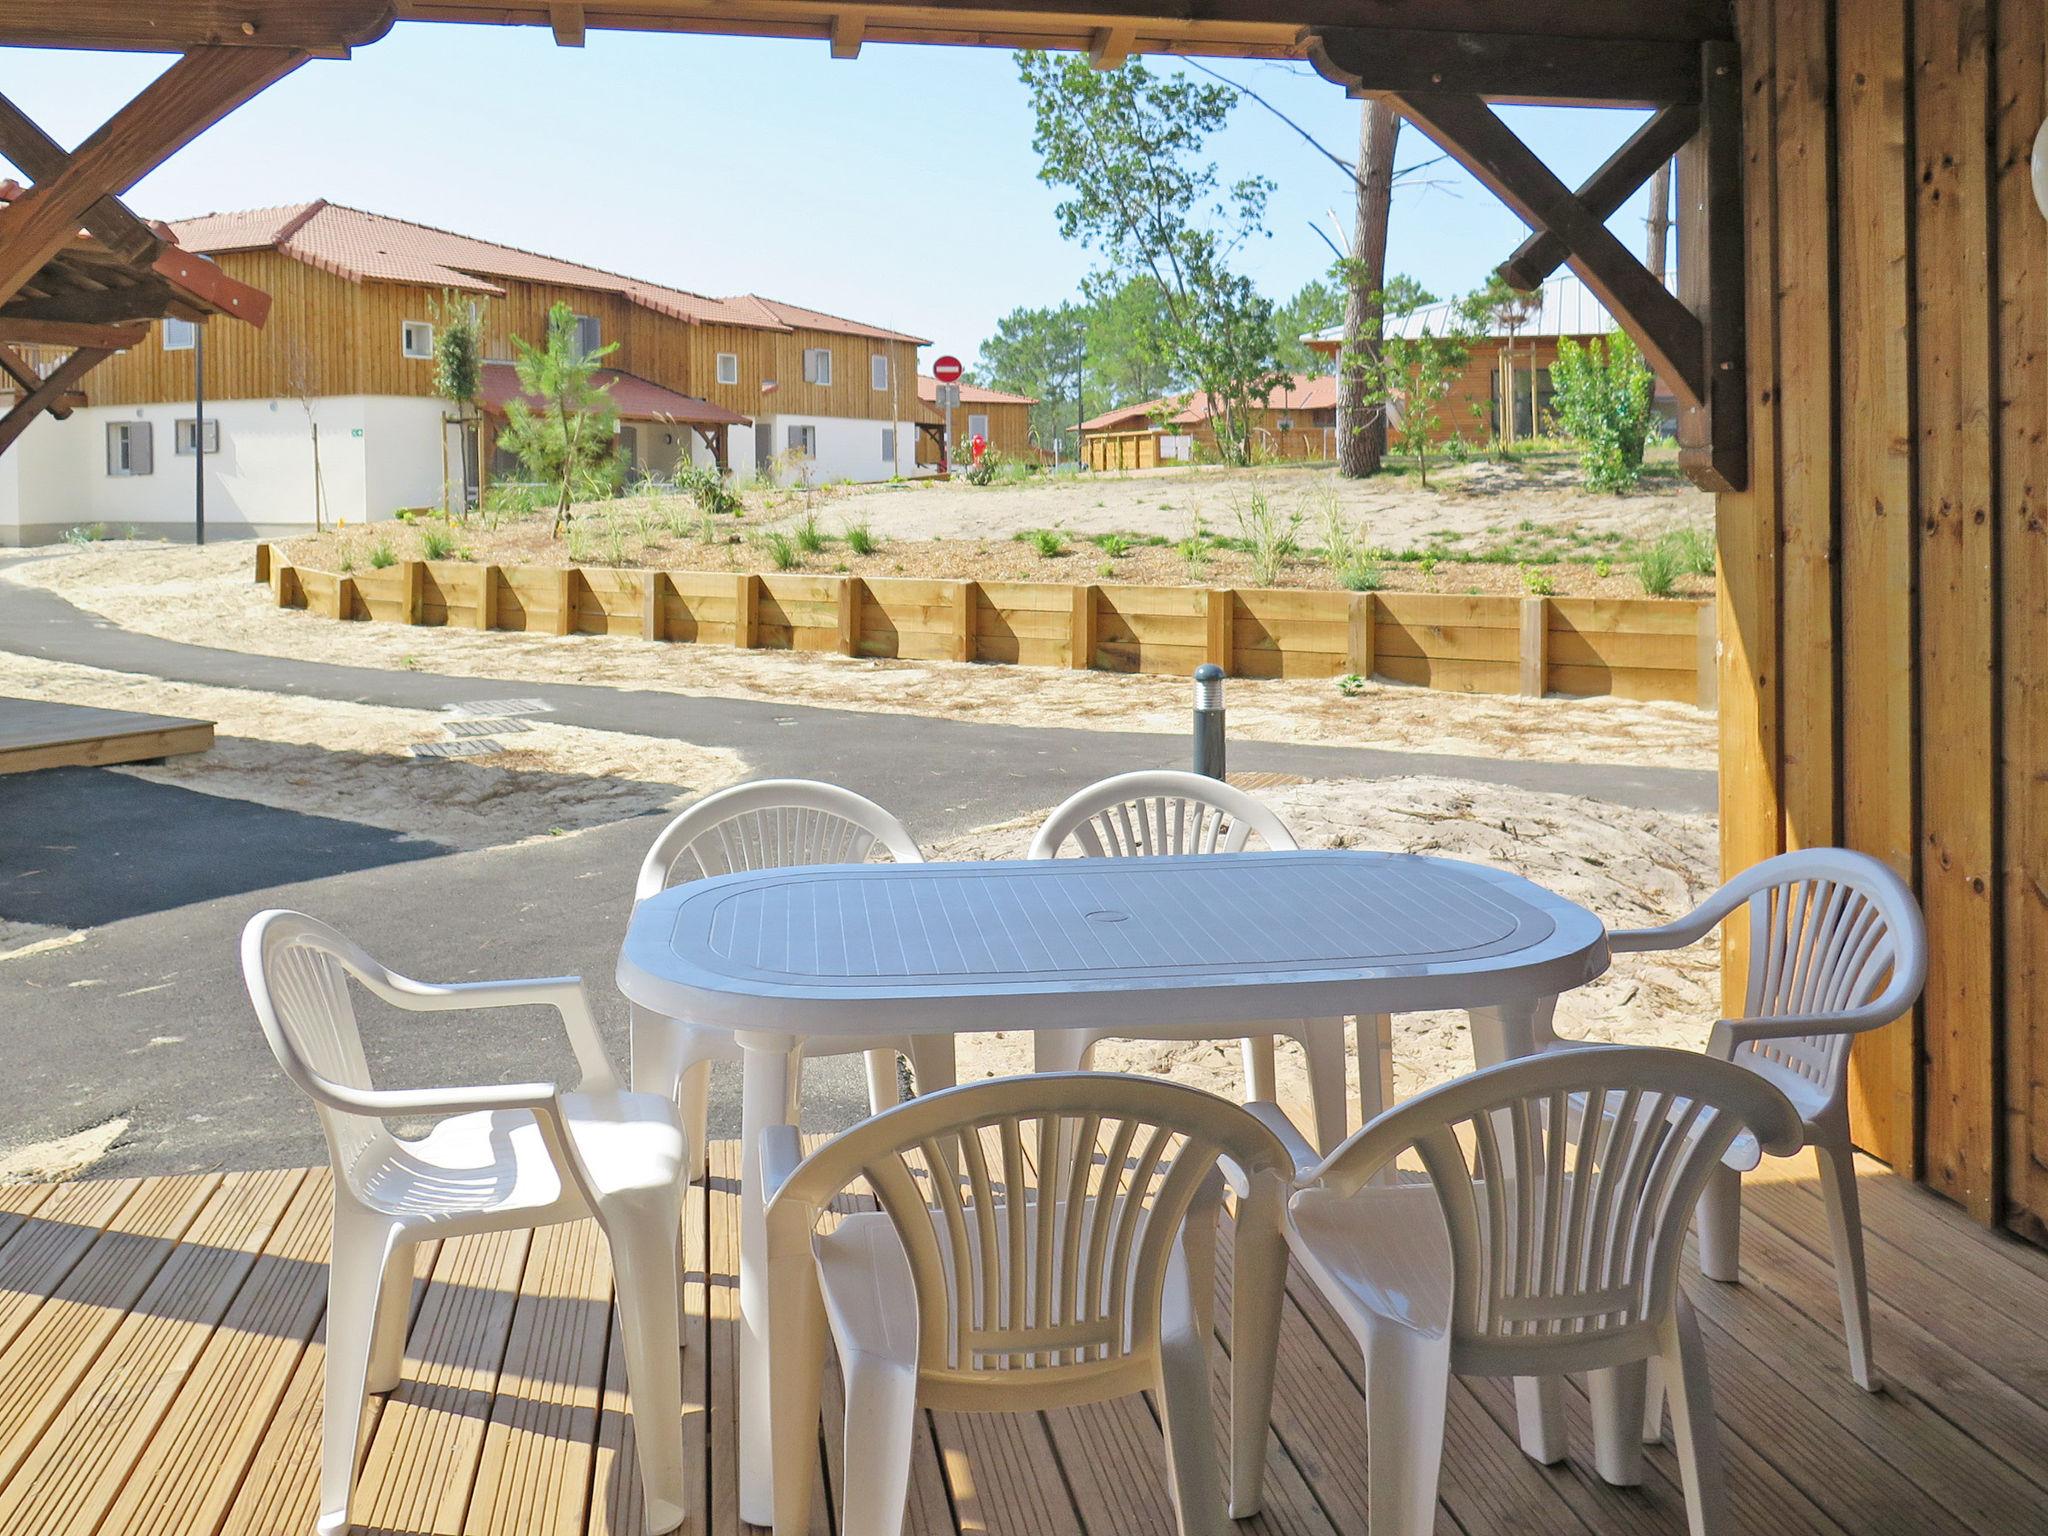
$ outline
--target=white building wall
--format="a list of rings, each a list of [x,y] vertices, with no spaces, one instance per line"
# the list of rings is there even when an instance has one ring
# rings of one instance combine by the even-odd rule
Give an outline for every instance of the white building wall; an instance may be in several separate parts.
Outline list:
[[[792,415],[779,415],[761,419],[761,427],[771,432],[774,455],[778,458],[788,451],[790,428],[808,426],[815,429],[815,458],[809,473],[816,484],[837,481],[870,482],[889,479],[899,473],[907,476],[914,472],[915,428],[913,422]],[[882,452],[884,431],[893,425],[895,430],[895,454],[886,459]],[[734,464],[741,463],[735,451]]]
[[[175,422],[193,416],[190,403],[148,406],[86,407],[65,420],[39,419],[0,460],[0,544],[48,543],[73,526],[102,523],[117,534],[131,527],[147,537],[189,538],[194,518],[194,457],[175,453]],[[329,522],[388,519],[400,508],[439,505],[442,496],[441,401],[433,397],[325,397],[314,402],[325,513]],[[207,529],[223,537],[281,535],[312,526],[314,519],[314,454],[306,410],[297,399],[209,402],[207,417],[219,423],[220,448],[205,459]],[[105,432],[109,422],[147,420],[152,428],[152,471],[141,475],[109,475]]]

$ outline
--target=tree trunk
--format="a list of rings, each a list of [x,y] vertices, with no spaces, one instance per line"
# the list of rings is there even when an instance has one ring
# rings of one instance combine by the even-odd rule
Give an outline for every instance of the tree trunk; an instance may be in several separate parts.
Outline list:
[[[1385,409],[1369,402],[1368,371],[1385,332],[1381,296],[1384,287],[1395,148],[1401,119],[1381,98],[1368,98],[1362,105],[1354,235],[1352,243],[1339,390],[1339,470],[1346,477],[1368,476],[1380,469],[1386,446]]]
[[[1648,267],[1652,276],[1662,282],[1667,277],[1667,253],[1669,244],[1672,171],[1672,162],[1666,161],[1655,173],[1651,182],[1647,240]]]

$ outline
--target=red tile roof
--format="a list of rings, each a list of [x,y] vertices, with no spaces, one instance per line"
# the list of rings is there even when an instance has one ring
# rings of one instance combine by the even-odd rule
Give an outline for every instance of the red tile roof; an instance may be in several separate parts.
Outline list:
[[[1163,397],[1111,410],[1083,423],[1080,430],[1100,432],[1125,426],[1138,427],[1161,413],[1169,426],[1195,426],[1207,421],[1211,414],[1206,396],[1197,391],[1188,396]],[[1273,412],[1335,408],[1337,401],[1336,380],[1333,374],[1304,372],[1296,375],[1290,383],[1275,388],[1268,396],[1264,408]]]
[[[610,386],[612,403],[621,419],[633,421],[672,421],[686,426],[707,425],[750,425],[752,419],[701,398],[687,396],[621,370],[599,369],[594,376],[597,383]],[[515,366],[508,362],[487,362],[483,369],[482,405],[492,415],[503,415],[507,402],[516,397],[525,399],[530,408],[539,408],[539,398],[525,395],[518,384]]]
[[[959,385],[961,403],[966,404],[1013,404],[1034,405],[1040,402],[1037,397],[1001,392],[963,383]],[[918,397],[926,404],[936,404],[938,381],[934,378],[920,374],[917,379]]]
[[[279,207],[207,214],[174,222],[171,226],[184,249],[206,253],[274,248],[297,260],[352,281],[396,281],[488,294],[503,292],[492,278],[507,278],[612,292],[644,308],[688,322],[719,323],[778,332],[802,327],[877,339],[924,343],[923,339],[751,295],[716,298],[322,200]]]

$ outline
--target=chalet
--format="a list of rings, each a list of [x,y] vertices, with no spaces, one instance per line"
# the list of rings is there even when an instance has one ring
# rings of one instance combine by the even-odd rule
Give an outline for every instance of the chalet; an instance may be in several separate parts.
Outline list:
[[[1036,398],[961,383],[958,409],[953,412],[952,428],[956,439],[954,457],[964,460],[969,456],[972,442],[979,436],[1005,458],[1034,459],[1051,457],[1033,440],[1029,411],[1040,402]],[[937,406],[939,382],[930,376],[917,376],[919,415],[916,462],[920,466],[935,466],[946,461],[946,413]]]
[[[91,469],[46,492],[42,521],[184,525],[191,501],[190,478],[171,469],[191,448],[195,375],[203,344],[207,491],[212,519],[231,531],[283,531],[312,522],[316,494],[328,519],[367,520],[442,502],[449,477],[486,480],[518,470],[494,445],[506,404],[518,391],[511,338],[539,339],[553,303],[569,303],[586,347],[613,345],[604,372],[620,416],[619,451],[634,471],[665,477],[683,461],[828,479],[885,480],[911,463],[918,337],[755,295],[712,297],[332,203],[318,202],[182,219],[168,228],[181,249],[210,257],[227,276],[271,295],[268,326],[206,329],[172,318],[95,372],[88,400],[67,421],[38,423],[36,435],[90,442]],[[474,304],[484,323],[487,363],[476,425],[460,426],[434,388],[437,319],[449,303]],[[140,451],[99,455],[118,428]]]
[[[1140,402],[1108,411],[1082,423],[1085,461],[1097,469],[1147,467],[1160,462],[1188,462],[1216,456],[1216,428],[1208,398],[1198,392]],[[1259,460],[1327,460],[1336,455],[1335,380],[1331,375],[1303,372],[1276,388],[1251,415],[1252,455]]]

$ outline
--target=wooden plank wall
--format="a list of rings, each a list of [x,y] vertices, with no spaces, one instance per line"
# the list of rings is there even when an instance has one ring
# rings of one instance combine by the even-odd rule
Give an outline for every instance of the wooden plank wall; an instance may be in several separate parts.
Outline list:
[[[2044,115],[2044,20],[2036,0],[1738,0],[1745,86],[1753,489],[1720,499],[1723,857],[1731,871],[1782,849],[1839,841],[1876,853],[1917,886],[1930,928],[1930,979],[1920,1015],[1860,1041],[1854,1057],[1854,1127],[1861,1143],[1990,1222],[2044,1234],[2048,1225],[2048,745],[2048,526],[2039,503],[2048,486],[2048,228],[2030,193],[2027,152]],[[1743,986],[1739,958],[1730,968],[1731,1003]]]

